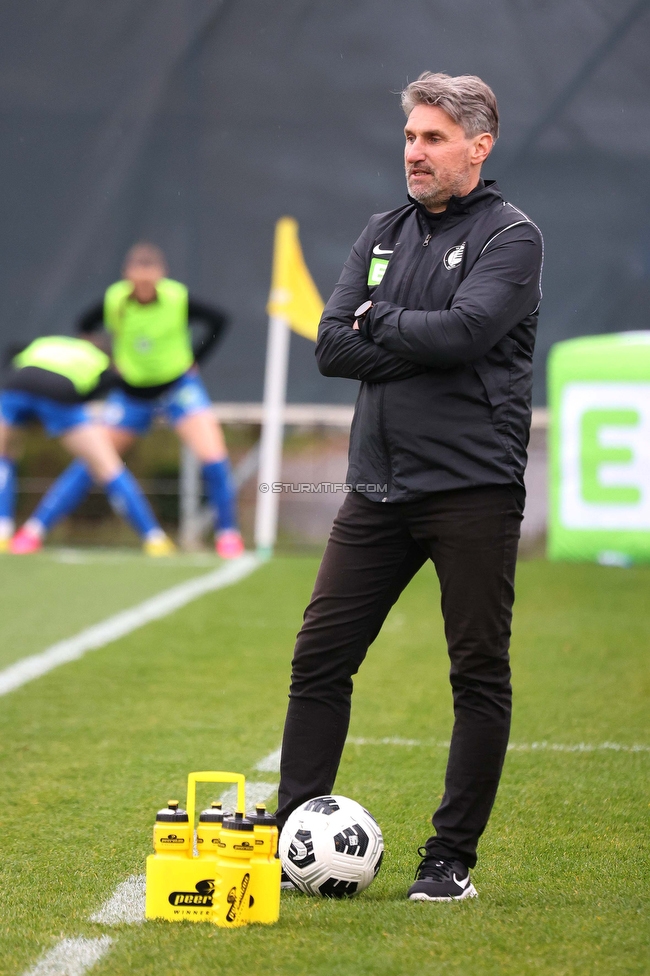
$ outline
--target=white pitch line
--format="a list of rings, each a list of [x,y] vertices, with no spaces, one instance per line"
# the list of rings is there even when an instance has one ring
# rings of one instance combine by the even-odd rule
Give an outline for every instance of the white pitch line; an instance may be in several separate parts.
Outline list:
[[[508,743],[508,751],[526,752],[543,751],[551,751],[571,753],[590,753],[600,751],[612,751],[629,753],[650,752],[650,745],[635,744],[627,745],[614,742],[606,742],[598,744],[583,743],[571,744],[555,743],[544,741],[528,743]],[[451,742],[445,741],[405,739],[393,737],[376,738],[350,737],[347,742],[353,745],[381,746],[385,745],[396,746],[439,748],[449,748]]]
[[[41,957],[34,966],[25,972],[24,976],[82,976],[104,956],[113,943],[113,939],[105,935],[99,938],[65,938]]]
[[[119,884],[112,895],[104,903],[99,910],[89,917],[91,922],[107,925],[130,924],[137,924],[145,921],[145,904],[146,876],[142,874],[131,876]]]
[[[280,769],[281,747],[279,747],[260,760],[255,766],[255,770],[262,772],[279,773]]]
[[[406,746],[412,747],[421,746],[448,748],[450,743],[446,742],[419,740],[394,737],[375,738],[355,737],[348,737],[347,743],[355,745],[367,745],[376,746],[383,745]]]
[[[89,651],[100,648],[128,634],[150,622],[165,617],[206,593],[231,585],[246,577],[263,563],[254,553],[245,555],[209,573],[187,581],[164,591],[127,610],[118,613],[70,638],[58,642],[42,652],[25,658],[0,671],[0,697],[62,665],[79,659]]]
[[[53,550],[49,549],[40,557],[54,563],[73,565],[94,565],[117,566],[128,564],[132,565],[137,563],[151,565],[154,561],[157,569],[200,568],[215,568],[222,565],[222,561],[215,555],[210,553],[198,553],[189,555],[177,554],[170,558],[147,557],[137,550],[126,551],[120,550],[107,552],[72,549],[65,549]]]
[[[599,751],[611,751],[631,753],[650,752],[650,746],[639,744],[626,745],[613,742],[606,742],[598,744],[583,743],[573,744],[554,743],[542,741],[529,743],[512,743],[508,745],[508,750],[525,752],[542,750],[573,753],[587,753]]]
[[[262,803],[268,799],[276,792],[278,787],[277,783],[257,782],[246,782],[246,801],[248,810],[253,809],[258,803]],[[225,809],[234,809],[236,805],[237,795],[236,787],[234,786],[226,790],[220,797]]]

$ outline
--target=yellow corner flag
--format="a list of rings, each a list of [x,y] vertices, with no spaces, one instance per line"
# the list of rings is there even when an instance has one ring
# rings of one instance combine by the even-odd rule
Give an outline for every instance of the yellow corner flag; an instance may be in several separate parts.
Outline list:
[[[296,219],[284,217],[277,221],[275,234],[271,290],[267,307],[268,314],[285,320],[293,331],[311,340],[316,341],[319,321],[324,307],[323,301],[305,263],[300,244]]]

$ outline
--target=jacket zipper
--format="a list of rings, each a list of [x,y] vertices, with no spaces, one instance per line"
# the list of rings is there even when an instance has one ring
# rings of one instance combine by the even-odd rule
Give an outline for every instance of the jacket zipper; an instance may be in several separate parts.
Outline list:
[[[390,451],[384,421],[384,411],[386,384],[383,384],[380,396],[380,427],[387,463],[388,482],[386,496],[389,493],[392,486],[392,464]],[[403,302],[409,290],[416,272],[424,255],[424,250],[419,251],[419,257],[414,263],[409,276],[407,280],[400,296],[400,303]],[[424,239],[422,243],[422,248],[427,248],[433,235],[430,231]]]
[[[402,289],[399,300],[401,305],[404,302],[409,291],[414,277],[424,256],[424,250],[421,250],[418,257],[414,263]],[[422,248],[427,248],[434,233],[429,232],[424,239],[422,243]]]
[[[386,385],[384,382],[381,389],[380,398],[380,427],[385,453],[387,465],[387,481],[385,497],[387,498],[392,485],[392,465],[390,452],[387,439],[384,421],[384,412]]]

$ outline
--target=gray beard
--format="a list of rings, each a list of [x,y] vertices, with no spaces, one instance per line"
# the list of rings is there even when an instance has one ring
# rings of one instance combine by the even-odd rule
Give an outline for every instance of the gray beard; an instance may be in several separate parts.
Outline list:
[[[436,183],[426,191],[425,188],[412,190],[411,189],[407,175],[407,186],[410,196],[428,209],[441,206],[446,205],[452,196],[462,196],[464,190],[466,178],[458,174],[448,185],[443,187],[438,183]]]

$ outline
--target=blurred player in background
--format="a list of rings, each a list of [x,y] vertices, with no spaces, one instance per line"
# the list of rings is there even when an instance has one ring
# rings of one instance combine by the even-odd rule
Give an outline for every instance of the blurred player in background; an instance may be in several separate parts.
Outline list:
[[[52,336],[37,339],[13,359],[11,370],[0,393],[0,550],[21,554],[33,552],[41,547],[43,536],[57,519],[59,494],[74,492],[79,469],[104,488],[114,509],[126,518],[143,540],[145,552],[153,556],[168,555],[175,548],[157,522],[149,504],[132,474],[126,469],[106,428],[93,419],[88,412],[86,401],[103,393],[117,378],[111,369],[109,357],[89,341],[68,337]],[[43,500],[38,507],[39,519],[32,519],[12,538],[16,489],[15,464],[9,453],[10,443],[16,428],[34,420],[40,421],[50,436],[59,438],[68,451],[78,459],[59,481],[59,488],[48,493],[50,501]]]
[[[113,360],[121,382],[107,397],[104,422],[115,447],[121,455],[142,435],[147,432],[156,416],[164,417],[185,444],[192,449],[202,463],[207,496],[215,512],[215,548],[221,558],[235,558],[243,552],[243,542],[237,526],[235,492],[223,433],[211,410],[211,404],[196,365],[213,348],[225,330],[227,319],[223,312],[192,299],[184,285],[168,278],[165,257],[157,246],[139,242],[128,253],[124,262],[123,279],[107,288],[103,301],[89,309],[78,322],[80,335],[95,336],[104,326],[111,336]],[[41,503],[48,505],[51,495],[58,498],[58,518],[69,514],[86,494],[93,482],[88,470],[81,462],[70,466]],[[203,334],[193,334],[189,327],[189,320],[199,320],[204,325]],[[41,519],[38,509],[32,519]]]

